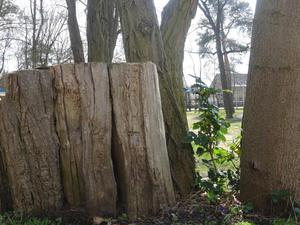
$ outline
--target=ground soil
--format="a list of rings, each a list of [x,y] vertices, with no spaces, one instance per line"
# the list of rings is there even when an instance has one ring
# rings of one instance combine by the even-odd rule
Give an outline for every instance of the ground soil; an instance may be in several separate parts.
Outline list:
[[[208,202],[206,196],[200,192],[194,192],[187,197],[177,202],[177,204],[173,207],[160,212],[157,216],[146,218],[142,218],[136,221],[130,221],[126,219],[126,215],[120,216],[114,219],[110,218],[103,218],[99,217],[93,218],[88,218],[84,212],[80,211],[67,211],[61,216],[63,220],[63,225],[91,225],[95,224],[108,225],[181,225],[212,225],[225,224],[232,225],[237,224],[241,221],[248,221],[258,225],[271,225],[271,219],[260,216],[254,214],[230,213],[230,209],[235,205],[238,206],[240,203],[234,198],[224,200],[217,204],[212,204]],[[93,220],[99,222],[94,224]],[[226,224],[222,222],[227,221]]]

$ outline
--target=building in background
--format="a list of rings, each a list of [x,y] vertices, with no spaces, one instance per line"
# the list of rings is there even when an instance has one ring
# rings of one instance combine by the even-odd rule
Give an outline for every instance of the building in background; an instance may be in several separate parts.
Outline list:
[[[243,107],[245,102],[246,93],[247,81],[247,74],[232,73],[231,76],[233,96],[234,98],[234,106],[237,107]],[[222,93],[219,93],[211,97],[212,102],[220,107],[224,107],[223,97]],[[220,78],[220,74],[217,74],[214,78],[212,83],[210,87],[222,90],[221,80]]]

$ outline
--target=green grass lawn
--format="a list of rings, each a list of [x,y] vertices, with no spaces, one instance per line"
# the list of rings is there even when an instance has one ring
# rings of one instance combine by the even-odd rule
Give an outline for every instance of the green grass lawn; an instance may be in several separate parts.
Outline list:
[[[230,124],[230,126],[228,130],[228,134],[226,136],[226,143],[219,144],[223,147],[228,148],[229,145],[240,135],[241,131],[241,125],[243,113],[243,108],[240,108],[235,110],[234,118],[232,119],[227,120]],[[193,123],[197,122],[199,117],[199,113],[197,111],[193,111],[191,112],[187,112],[187,117],[188,121],[189,129],[192,130]],[[207,173],[207,169],[203,164],[201,160],[202,158],[196,158],[196,167],[197,172],[199,172],[201,176],[205,176]],[[225,118],[225,110],[220,108],[220,112],[221,116]],[[232,167],[231,163],[227,165],[225,164],[223,169],[226,169]],[[203,158],[207,159],[209,158],[204,157]],[[239,164],[239,161],[235,163]]]
[[[231,125],[228,131],[227,139],[229,139],[228,141],[232,140],[232,138],[237,136],[240,134],[241,130],[241,124],[243,113],[243,108],[239,108],[235,110],[234,118],[232,119],[227,120],[230,124]],[[199,113],[197,111],[193,111],[191,112],[187,112],[187,118],[190,131],[191,130],[192,130],[193,123],[197,122],[199,117]],[[225,111],[224,109],[220,109],[220,115],[225,118]]]

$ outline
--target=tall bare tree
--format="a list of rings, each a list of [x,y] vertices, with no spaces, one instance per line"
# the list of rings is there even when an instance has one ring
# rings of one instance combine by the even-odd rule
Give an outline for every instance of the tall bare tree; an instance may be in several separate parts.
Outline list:
[[[31,53],[32,67],[36,67],[38,63],[38,45],[41,38],[42,27],[43,27],[45,21],[44,18],[44,4],[43,0],[34,0],[30,0],[30,8],[32,27],[32,37],[31,45],[32,45],[31,49]]]
[[[77,10],[76,9],[76,0],[66,0],[68,13],[68,25],[69,33],[71,44],[71,48],[73,53],[73,57],[76,64],[77,63],[84,62],[85,60],[83,47],[80,31],[76,14]]]
[[[208,54],[217,55],[222,86],[224,106],[227,118],[232,118],[234,112],[233,97],[231,80],[231,72],[228,54],[231,53],[238,53],[245,52],[249,49],[249,45],[245,45],[229,37],[230,33],[234,30],[239,30],[245,32],[251,31],[252,19],[249,3],[242,0],[199,0],[198,5],[202,12],[203,16],[201,20],[200,25],[203,31],[201,34],[199,43],[201,48],[200,53],[205,55]],[[215,45],[211,48],[211,44]]]
[[[166,136],[173,180],[176,188],[183,194],[188,193],[192,185],[194,173],[194,168],[193,153],[190,145],[184,143],[183,141],[187,131],[187,124],[185,112],[183,105],[183,99],[184,97],[182,81],[182,62],[184,45],[187,31],[197,8],[197,2],[194,0],[170,0],[163,13],[163,19],[161,29],[159,27],[155,8],[153,0],[142,0],[133,2],[124,0],[119,0],[121,25],[125,49],[126,59],[129,62],[134,62],[151,61],[156,63],[158,71],[166,132]]]
[[[1,0],[0,3],[0,74],[4,71],[6,58],[8,51],[13,39],[14,26],[13,21],[14,16],[17,15],[17,14],[19,10],[17,6],[12,2],[8,0]]]
[[[51,10],[47,12],[45,12],[45,20],[41,33],[43,39],[39,41],[38,48],[38,61],[41,65],[45,65],[57,63],[55,60],[55,58],[53,50],[55,43],[59,41],[59,37],[66,35],[66,32],[64,32],[66,28],[67,17],[65,13],[63,12],[58,12]]]
[[[64,35],[60,35],[56,41],[55,42],[53,47],[52,48],[52,60],[55,64],[59,64],[70,63],[74,60],[72,49],[70,47],[70,41],[68,36]]]
[[[31,16],[26,15],[25,11],[20,14],[19,19],[19,23],[18,32],[14,35],[14,39],[17,43],[18,48],[18,52],[16,54],[19,69],[27,69],[35,66],[45,66],[58,63],[70,59],[70,55],[60,55],[59,57],[55,56],[59,49],[53,50],[59,46],[56,42],[66,39],[62,37],[67,37],[67,16],[65,10],[43,9],[43,23],[40,27],[38,32],[40,36],[33,42],[32,38],[34,31],[34,23]],[[68,53],[70,46],[65,49]],[[39,20],[37,18],[37,23],[40,24]],[[55,60],[60,58],[59,62]],[[66,57],[65,60],[61,58]],[[66,47],[65,45],[60,47]]]

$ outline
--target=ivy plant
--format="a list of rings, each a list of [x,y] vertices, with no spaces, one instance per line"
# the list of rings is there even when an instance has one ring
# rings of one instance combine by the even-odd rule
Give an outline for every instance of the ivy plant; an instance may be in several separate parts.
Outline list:
[[[199,107],[198,111],[199,115],[199,120],[193,124],[193,131],[189,131],[187,139],[194,146],[196,158],[200,159],[207,168],[207,176],[201,176],[200,173],[197,174],[196,185],[202,189],[207,193],[208,199],[212,202],[218,201],[218,198],[230,190],[238,190],[239,172],[240,174],[239,166],[236,165],[236,159],[240,153],[239,143],[240,143],[239,139],[230,145],[228,150],[225,148],[226,136],[230,124],[220,115],[219,108],[211,102],[211,96],[217,94],[222,91],[206,86],[199,78],[196,83],[192,87],[194,93],[196,94]],[[230,169],[225,170],[223,165],[225,164],[231,164]]]

